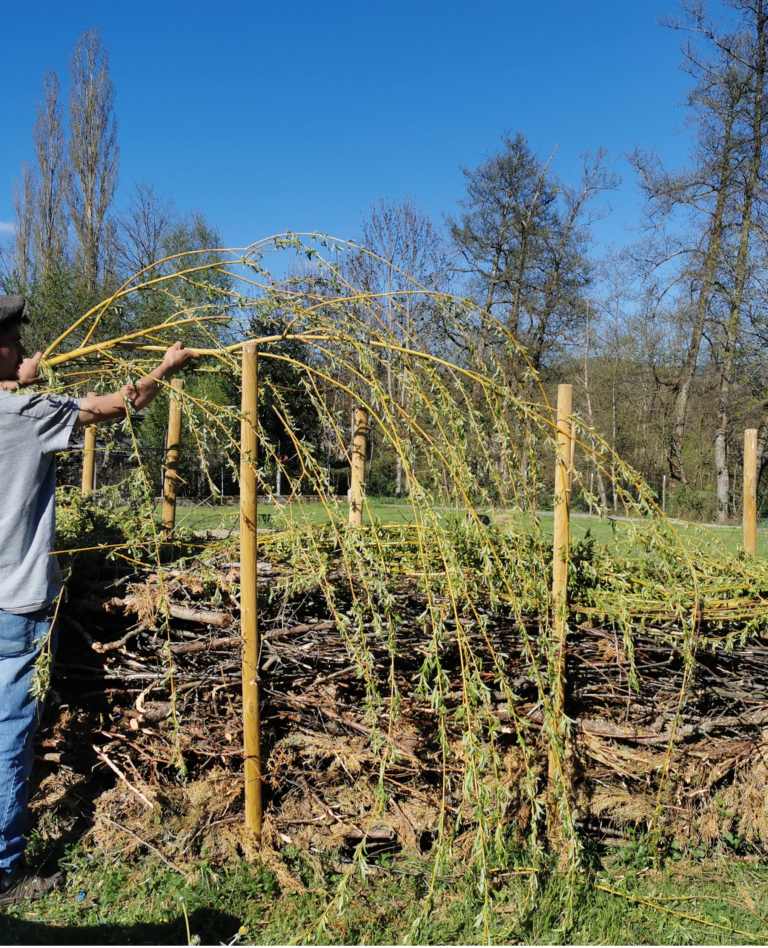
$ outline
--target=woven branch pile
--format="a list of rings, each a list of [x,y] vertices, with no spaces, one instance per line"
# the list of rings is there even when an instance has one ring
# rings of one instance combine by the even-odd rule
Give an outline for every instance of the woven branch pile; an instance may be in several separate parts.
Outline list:
[[[470,853],[482,827],[519,846],[541,837],[547,781],[545,618],[490,599],[488,577],[471,569],[479,548],[504,546],[496,531],[455,530],[450,541],[471,595],[457,600],[434,562],[425,565],[409,528],[385,528],[349,539],[342,527],[260,537],[262,747],[267,799],[265,850],[299,845],[305,853],[349,858],[363,840],[368,855],[385,850],[425,853],[446,842]],[[677,847],[705,847],[728,838],[737,847],[763,851],[768,847],[768,634],[765,629],[762,567],[734,560],[715,581],[663,593],[641,562],[619,561],[607,551],[588,546],[573,550],[566,712],[573,723],[564,756],[575,826],[581,839],[615,844],[656,824]],[[241,673],[238,600],[240,575],[236,544],[215,541],[202,553],[170,568],[105,565],[98,577],[72,584],[62,612],[63,642],[52,682],[65,707],[45,740],[48,760],[66,770],[88,739],[87,761],[116,784],[99,802],[94,837],[109,852],[154,848],[172,862],[198,852],[231,855],[242,847]],[[390,546],[377,588],[350,567],[348,541],[361,557]],[[678,621],[675,611],[694,590],[699,597],[697,627]],[[292,553],[298,542],[323,554],[321,572],[301,565]],[[516,563],[521,587],[531,582],[535,564]],[[94,736],[83,733],[97,707],[102,718]],[[722,598],[727,584],[739,589],[738,603]]]

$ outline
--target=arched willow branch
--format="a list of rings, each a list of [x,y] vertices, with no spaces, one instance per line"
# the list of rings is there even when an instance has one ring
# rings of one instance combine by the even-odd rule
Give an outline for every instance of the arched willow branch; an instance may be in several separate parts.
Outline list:
[[[239,250],[223,249],[176,255],[147,268],[82,317],[48,347],[44,363],[51,387],[83,393],[96,384],[102,389],[140,376],[179,335],[205,357],[198,369],[239,379],[239,351],[247,341],[260,345],[261,391],[296,456],[288,466],[261,415],[259,470],[261,492],[278,513],[279,529],[261,539],[262,554],[293,566],[275,595],[288,599],[306,589],[317,589],[342,635],[363,690],[371,743],[379,757],[377,817],[387,798],[387,770],[400,754],[394,736],[401,692],[394,666],[403,620],[394,594],[407,583],[424,608],[418,618],[421,663],[416,692],[434,711],[436,745],[441,749],[443,789],[460,771],[464,795],[458,812],[442,809],[432,884],[459,834],[473,833],[470,858],[483,893],[478,923],[488,925],[492,871],[518,860],[521,835],[509,831],[511,809],[525,799],[528,858],[537,866],[544,851],[542,744],[553,744],[561,775],[558,803],[571,873],[580,862],[577,817],[565,775],[569,767],[553,713],[555,655],[551,591],[552,544],[543,525],[542,504],[551,499],[558,428],[546,386],[504,324],[468,300],[430,290],[398,271],[402,292],[384,293],[374,284],[354,287],[348,258],[367,256],[359,247],[315,235],[285,234]],[[663,823],[663,792],[697,649],[704,645],[732,646],[735,637],[765,629],[765,568],[757,561],[729,556],[706,531],[686,539],[662,516],[653,493],[640,476],[612,452],[605,439],[573,418],[578,446],[575,477],[584,458],[614,483],[625,515],[626,554],[585,549],[571,576],[570,615],[605,625],[620,634],[631,660],[637,630],[654,635],[684,658],[686,665],[672,736],[659,782],[655,823]],[[380,524],[366,499],[367,523],[361,530],[347,526],[346,505],[329,490],[329,457],[338,465],[349,464],[351,406],[367,407],[378,450],[400,469],[407,494],[402,526]],[[188,385],[184,404],[202,466],[213,491],[211,459],[237,458],[240,399],[222,405]],[[492,640],[488,628],[500,618],[521,651],[537,697],[537,715],[522,710],[504,653]],[[163,318],[108,340],[98,337],[104,314],[117,305],[128,315],[145,299],[155,299]],[[278,469],[294,497],[317,495],[327,522],[315,527],[274,492]],[[522,765],[518,788],[513,790],[504,777],[510,734]],[[384,682],[376,671],[370,636],[394,657]],[[491,699],[493,689],[503,694],[511,723],[502,729]],[[461,723],[460,746],[449,738],[448,718]],[[271,252],[282,275],[272,278],[264,262]],[[83,335],[78,349],[62,350],[75,331]],[[458,670],[444,663],[448,644],[458,659]],[[156,533],[146,555],[161,556]],[[480,521],[481,511],[490,513],[490,528]]]

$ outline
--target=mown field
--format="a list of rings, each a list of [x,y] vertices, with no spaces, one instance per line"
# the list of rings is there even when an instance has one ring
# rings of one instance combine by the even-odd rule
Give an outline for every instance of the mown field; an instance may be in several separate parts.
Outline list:
[[[177,511],[177,524],[193,531],[218,530],[239,530],[239,514],[236,507],[200,505],[193,507],[179,507]],[[627,544],[629,533],[625,521],[575,512],[571,517],[571,537],[577,540],[583,539],[588,533],[601,545]],[[329,516],[323,504],[295,502],[281,509],[271,505],[260,507],[261,527],[278,529],[287,521],[314,524],[328,522]],[[743,535],[741,525],[715,526],[703,526],[672,521],[681,539],[707,537],[722,545],[723,551],[734,555],[741,548]],[[369,503],[364,512],[364,524],[372,518],[383,524],[413,523],[414,515],[410,505],[377,500]],[[517,517],[506,512],[499,513],[490,508],[478,508],[477,513],[487,515],[498,524],[515,524],[525,527],[531,526],[531,517],[526,515]],[[768,523],[759,526],[757,534],[757,556],[768,557]],[[553,528],[553,514],[547,510],[538,514],[543,532],[551,537]],[[347,520],[349,505],[342,503],[339,508],[341,520]],[[437,509],[445,517],[456,516],[456,511]],[[162,507],[157,507],[158,516]]]

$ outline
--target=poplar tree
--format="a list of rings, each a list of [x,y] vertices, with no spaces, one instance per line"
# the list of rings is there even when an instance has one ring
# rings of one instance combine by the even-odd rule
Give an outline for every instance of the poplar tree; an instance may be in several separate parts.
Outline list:
[[[34,216],[32,224],[36,270],[41,279],[48,278],[63,261],[67,239],[67,221],[65,211],[65,196],[68,180],[65,139],[61,118],[62,109],[59,100],[60,87],[56,73],[50,70],[43,74],[43,99],[37,103],[37,119],[33,128],[33,141],[37,172],[37,184]]]
[[[69,160],[71,171],[68,200],[76,238],[75,261],[88,290],[95,290],[99,284],[103,261],[106,216],[113,200],[118,181],[119,155],[117,140],[117,120],[114,113],[114,86],[109,76],[108,55],[101,42],[99,30],[85,31],[78,40],[69,61],[70,81],[69,116]]]
[[[34,166],[29,162],[23,161],[21,179],[14,180],[12,194],[15,222],[13,248],[13,263],[16,288],[26,292],[33,281],[35,272],[34,249],[34,224],[36,205],[37,184]]]

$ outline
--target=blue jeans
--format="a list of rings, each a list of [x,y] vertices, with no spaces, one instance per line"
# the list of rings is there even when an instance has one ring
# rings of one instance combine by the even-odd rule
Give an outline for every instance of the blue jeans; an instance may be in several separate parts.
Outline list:
[[[25,847],[23,835],[27,828],[28,810],[28,780],[34,760],[33,736],[42,712],[43,701],[31,694],[35,665],[42,648],[55,650],[56,630],[53,624],[55,605],[24,615],[16,615],[0,610],[0,870],[11,873],[19,867]]]

